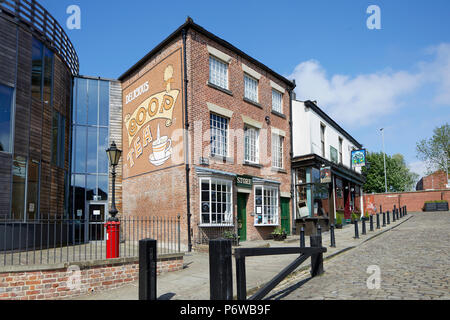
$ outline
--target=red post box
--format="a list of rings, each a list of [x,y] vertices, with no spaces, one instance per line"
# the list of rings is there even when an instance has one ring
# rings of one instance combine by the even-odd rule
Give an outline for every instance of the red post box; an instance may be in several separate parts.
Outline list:
[[[106,237],[107,235],[106,247],[107,259],[112,259],[119,258],[120,238],[120,222],[107,222],[106,225]]]

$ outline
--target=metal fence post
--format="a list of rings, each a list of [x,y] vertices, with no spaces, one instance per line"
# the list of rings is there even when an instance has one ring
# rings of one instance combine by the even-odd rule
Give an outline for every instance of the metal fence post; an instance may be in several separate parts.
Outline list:
[[[209,243],[209,262],[210,284],[210,300],[232,300],[233,296],[232,275],[232,240],[219,239],[217,240],[211,240]]]
[[[139,300],[157,300],[157,278],[156,280],[157,272],[157,241],[150,239],[139,240]]]
[[[305,231],[303,226],[300,231],[300,247],[302,248],[306,247],[305,238]]]
[[[335,234],[335,227],[333,223],[330,227],[330,231],[331,241],[330,247],[336,248],[334,247],[336,247]]]
[[[359,233],[358,224],[358,220],[355,219],[354,223],[355,229],[355,237],[353,238],[358,239],[359,239]]]
[[[323,266],[323,253],[317,253],[319,254],[315,254],[311,255],[311,276],[314,277],[318,276],[324,273]],[[322,237],[318,235],[315,235],[310,237],[311,247],[314,248],[321,248],[322,246]]]

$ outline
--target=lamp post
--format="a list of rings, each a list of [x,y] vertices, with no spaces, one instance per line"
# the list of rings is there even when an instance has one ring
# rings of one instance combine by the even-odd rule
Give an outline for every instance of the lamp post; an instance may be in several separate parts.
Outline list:
[[[383,146],[384,165],[385,181],[385,192],[388,193],[387,180],[386,163],[386,158],[385,147],[384,132],[384,128],[380,129],[380,130],[382,134]]]
[[[118,164],[120,160],[122,153],[122,151],[118,149],[114,141],[113,141],[109,149],[107,150],[106,150],[112,170],[111,175],[112,173],[112,206],[109,212],[110,213],[110,217],[108,221],[113,222],[117,222],[118,220],[119,219],[115,216],[118,214],[118,210],[116,209],[115,198],[115,189],[116,167]]]

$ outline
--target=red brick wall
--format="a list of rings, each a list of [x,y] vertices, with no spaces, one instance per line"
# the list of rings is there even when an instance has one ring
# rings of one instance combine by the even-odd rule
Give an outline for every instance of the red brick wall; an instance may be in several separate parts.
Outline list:
[[[58,300],[72,298],[96,292],[120,287],[139,279],[139,266],[138,262],[131,262],[112,265],[80,267],[80,280],[78,288],[71,290],[67,283],[71,274],[66,268],[62,269],[25,272],[10,272],[0,273],[0,300]],[[158,274],[176,271],[183,269],[183,256],[158,261],[157,268]]]
[[[450,190],[438,190],[436,191],[425,191],[401,193],[383,194],[364,195],[364,201],[365,211],[373,214],[373,205],[377,208],[378,213],[380,209],[380,205],[382,205],[384,211],[392,211],[394,204],[398,208],[406,205],[409,212],[419,212],[423,211],[423,208],[426,201],[445,200],[450,201]]]
[[[290,100],[287,90],[283,96],[283,114],[287,117],[285,118],[272,114],[272,93],[271,80],[286,89],[286,85],[270,74],[242,58],[232,51],[220,45],[208,38],[190,29],[187,40],[188,61],[187,65],[189,85],[188,89],[190,134],[196,143],[189,146],[193,164],[199,166],[201,157],[209,158],[210,154],[208,147],[210,143],[209,136],[204,133],[210,129],[210,113],[206,103],[211,103],[235,112],[229,122],[229,129],[235,131],[239,130],[243,133],[244,125],[242,114],[264,124],[260,132],[260,162],[264,167],[262,169],[243,165],[244,155],[243,136],[230,139],[229,152],[233,163],[225,163],[210,158],[210,165],[206,168],[224,171],[240,175],[248,175],[281,182],[280,192],[291,193],[290,148]],[[229,65],[228,73],[229,77],[229,90],[233,93],[231,95],[209,86],[209,55],[207,44],[230,56],[232,60]],[[286,133],[283,149],[283,165],[286,172],[275,172],[271,170],[271,126],[282,130]],[[244,72],[242,68],[243,63],[262,75],[258,85],[259,102],[261,108],[244,101]],[[252,190],[247,203],[247,240],[253,240],[266,239],[275,227],[254,227],[254,217],[250,215],[255,211],[254,206],[254,191]],[[200,221],[200,195],[198,178],[194,173],[190,177],[191,193],[191,211],[193,215],[193,226],[197,226]],[[237,212],[237,198],[236,185],[233,200],[235,216]],[[198,143],[199,132],[203,132],[202,143]],[[268,115],[271,122],[269,126],[265,120]],[[267,138],[263,138],[263,130],[267,130]],[[280,216],[281,218],[281,208],[279,208]]]
[[[435,190],[446,189],[447,181],[447,173],[443,171],[438,171],[434,173],[433,174],[423,178],[423,190]]]

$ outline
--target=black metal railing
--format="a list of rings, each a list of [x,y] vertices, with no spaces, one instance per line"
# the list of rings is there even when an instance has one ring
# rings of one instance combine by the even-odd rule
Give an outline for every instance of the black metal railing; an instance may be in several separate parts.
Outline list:
[[[52,15],[41,5],[35,0],[2,0],[0,3],[0,12],[3,12],[8,15],[17,19],[22,23],[40,35],[50,47],[54,49],[63,59],[72,72],[72,75],[78,75],[79,71],[79,60],[74,47],[64,30]]]
[[[40,219],[42,220],[24,222],[16,221],[0,220],[0,266],[17,265],[36,265],[99,260],[106,260],[107,239],[105,222],[95,221],[90,222],[71,219]],[[180,218],[158,217],[122,217],[120,221],[120,234],[119,257],[124,258],[128,257],[133,258],[139,256],[139,240],[149,238],[158,239],[158,254],[164,254],[177,253],[181,252],[180,223]]]

